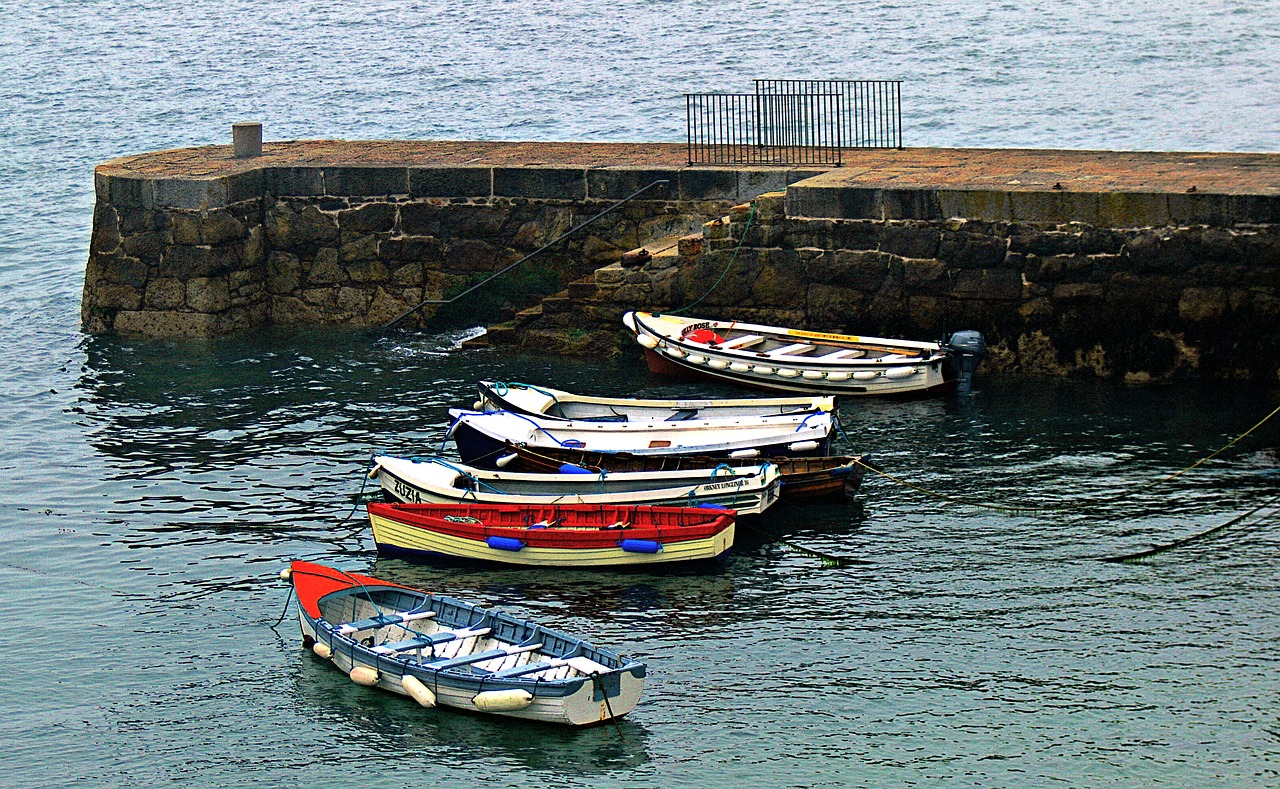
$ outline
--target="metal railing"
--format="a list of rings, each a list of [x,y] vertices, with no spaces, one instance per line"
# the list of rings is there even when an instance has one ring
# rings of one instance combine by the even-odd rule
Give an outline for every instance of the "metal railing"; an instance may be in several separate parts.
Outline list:
[[[857,148],[902,148],[901,80],[776,80],[758,79],[754,81],[755,93],[765,95],[839,94],[842,98],[841,140],[844,147]]]
[[[842,95],[835,93],[755,93],[751,94],[686,94],[688,162],[692,164],[815,164],[839,166],[841,162],[842,134]]]

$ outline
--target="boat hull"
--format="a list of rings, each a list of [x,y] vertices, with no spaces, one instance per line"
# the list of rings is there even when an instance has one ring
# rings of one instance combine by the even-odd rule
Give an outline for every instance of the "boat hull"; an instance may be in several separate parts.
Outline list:
[[[577,513],[571,508],[524,508],[532,526],[505,525],[480,505],[458,505],[451,508],[459,514],[448,516],[433,511],[447,508],[369,503],[368,510],[374,538],[379,552],[413,558],[476,564],[492,564],[537,567],[613,568],[713,562],[726,556],[734,541],[735,515],[717,510],[662,508],[595,508],[598,512]],[[610,524],[624,524],[626,528],[610,528]],[[474,520],[478,523],[462,522],[458,519]]]

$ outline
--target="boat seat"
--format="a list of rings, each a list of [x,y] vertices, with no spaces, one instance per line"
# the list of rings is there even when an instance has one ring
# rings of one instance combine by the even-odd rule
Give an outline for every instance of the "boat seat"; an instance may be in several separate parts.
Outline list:
[[[494,678],[512,678],[536,673],[561,667],[567,665],[568,661],[560,658],[551,660],[529,663],[491,673]]]
[[[718,344],[718,349],[738,349],[751,346],[763,341],[764,337],[756,335],[745,335],[737,338],[730,339]]]
[[[372,651],[381,654],[391,654],[429,647],[456,640],[486,635],[490,632],[490,628],[481,628],[456,631],[446,631],[429,634],[423,634],[412,639],[391,643],[386,643],[372,648]]]
[[[493,659],[536,650],[542,647],[541,643],[524,646],[492,649],[487,651],[464,656],[436,661],[430,661],[427,665],[436,670],[442,670],[464,666]]]
[[[762,353],[764,355],[772,357],[777,356],[794,356],[803,354],[817,347],[808,343],[796,343],[794,344],[785,346]]]
[[[698,409],[678,409],[670,416],[663,421],[670,422],[688,421],[695,418],[698,413]]]
[[[423,612],[395,612],[387,614],[379,614],[370,618],[340,625],[334,630],[337,634],[346,636],[363,631],[374,629],[389,625],[401,624],[434,617],[437,612],[431,611]]]
[[[615,670],[607,666],[582,656],[568,658],[565,662],[576,670],[588,675],[596,673],[606,673]]]
[[[848,359],[859,358],[866,355],[865,351],[860,349],[841,349],[833,352],[812,358],[817,361],[834,361],[844,359]]]

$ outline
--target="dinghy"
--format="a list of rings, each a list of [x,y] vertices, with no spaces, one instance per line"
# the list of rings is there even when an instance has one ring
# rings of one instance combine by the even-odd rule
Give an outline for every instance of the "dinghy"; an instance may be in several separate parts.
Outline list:
[[[291,579],[296,592],[303,643],[322,659],[329,660],[355,683],[406,695],[425,707],[449,707],[516,718],[580,726],[621,718],[635,708],[641,694],[647,666],[584,640],[508,614],[366,576],[296,560],[284,574]]]
[[[581,505],[527,506],[475,504],[394,504],[370,502],[367,506],[375,542],[380,553],[418,558],[542,567],[613,568],[714,561],[726,555],[733,543],[736,512],[718,508]]]
[[[559,420],[506,411],[484,412],[450,409],[453,422],[447,435],[453,439],[463,462],[477,467],[500,468],[512,459],[503,450],[508,442],[541,448],[571,448],[610,452],[629,452],[639,455],[699,454],[713,457],[808,456],[825,454],[835,425],[830,410],[808,411],[716,419],[693,418],[680,421],[615,421]]]
[[[967,386],[987,348],[980,332],[956,332],[947,344],[805,331],[730,321],[707,320],[629,311],[622,320],[644,349],[650,371],[667,374],[689,372],[739,384],[780,391],[825,393],[836,395],[897,395],[935,391],[957,383]]]
[[[551,388],[515,382],[508,383],[483,381],[479,383],[479,398],[474,409],[478,411],[508,411],[547,419],[584,421],[669,423],[698,419],[737,419],[834,411],[834,397],[814,396],[771,398],[711,399],[666,399],[607,398],[579,395]]]
[[[779,499],[779,470],[772,464],[741,467],[722,466],[714,468],[629,473],[535,474],[479,469],[436,457],[406,459],[389,456],[375,456],[369,476],[377,480],[387,498],[394,502],[419,503],[477,503],[544,506],[570,504],[609,505],[644,505],[692,507],[708,504],[735,510],[741,515],[759,515]]]
[[[506,470],[534,473],[581,473],[654,471],[712,467],[720,462],[736,465],[759,463],[760,459],[746,460],[719,460],[702,456],[639,456],[627,453],[603,453],[564,449],[535,449],[517,445],[508,445],[508,451],[517,455],[516,460],[506,466]],[[778,467],[780,474],[780,496],[784,499],[797,501],[854,496],[862,481],[867,462],[864,457],[848,455],[798,458],[769,458],[768,462]]]

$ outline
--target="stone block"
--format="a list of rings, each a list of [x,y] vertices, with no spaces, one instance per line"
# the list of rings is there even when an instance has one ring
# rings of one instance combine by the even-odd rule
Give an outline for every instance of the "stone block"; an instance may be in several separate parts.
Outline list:
[[[451,272],[480,272],[497,270],[501,265],[500,250],[482,241],[464,240],[451,245],[448,249],[445,256],[445,265]]]
[[[218,316],[211,313],[202,313],[156,310],[122,311],[115,316],[114,330],[123,334],[138,334],[150,337],[185,338],[206,338],[218,335]]]
[[[941,235],[936,225],[910,223],[912,224],[887,224],[877,227],[879,238],[878,246],[881,251],[907,258],[933,258],[938,255],[941,239]]]
[[[1213,288],[1187,288],[1183,290],[1178,302],[1178,314],[1181,319],[1193,322],[1214,321],[1223,317],[1227,312],[1229,305],[1227,289],[1215,287]]]
[[[1087,278],[1094,268],[1094,264],[1091,258],[1081,255],[1056,255],[1036,259],[1038,263],[1034,266],[1025,266],[1028,279],[1039,282],[1057,282]]]
[[[909,259],[902,260],[904,284],[910,289],[930,288],[941,283],[945,284],[947,270],[940,260],[932,259]]]
[[[141,289],[147,281],[149,270],[147,263],[124,254],[114,254],[98,258],[101,262],[101,279],[105,282]]]
[[[145,306],[151,309],[169,310],[178,309],[184,306],[186,298],[186,286],[182,281],[172,278],[159,278],[147,283],[144,300]]]
[[[593,275],[594,283],[599,286],[606,286],[622,284],[626,276],[626,271],[618,262],[609,266],[596,269]]]
[[[213,211],[203,216],[200,222],[200,232],[201,244],[216,245],[243,239],[246,234],[246,229],[243,223],[226,211]]]
[[[119,232],[124,236],[139,232],[144,232],[156,230],[166,230],[169,226],[169,212],[160,210],[128,209],[123,209],[118,211]]]
[[[114,175],[109,177],[109,188],[110,202],[117,210],[122,212],[128,209],[141,209],[148,210],[155,207],[154,180],[149,178],[133,178]]]
[[[1001,222],[1013,221],[1009,193],[1002,190],[972,189],[944,189],[937,193],[938,207],[942,217],[956,217]]]
[[[859,187],[835,186],[809,186],[798,184],[787,189],[786,196],[786,216],[796,218],[864,219],[882,220],[879,189]]]
[[[1086,222],[1092,224],[1103,224],[1099,219],[1098,194],[1090,192],[1058,191],[1013,191],[1008,193],[1010,208],[1010,220],[1015,222],[1050,223]]]
[[[172,243],[176,245],[197,245],[201,243],[200,227],[201,223],[201,215],[197,212],[174,210],[170,215],[170,228]]]
[[[186,283],[186,306],[197,312],[213,313],[227,309],[230,305],[230,295],[227,279],[220,277],[214,278],[195,278]]]
[[[265,174],[262,168],[258,168],[235,174],[226,177],[226,193],[228,203],[233,204],[249,201],[258,200],[265,194]]]
[[[425,269],[421,264],[415,263],[410,263],[393,269],[390,274],[390,280],[392,284],[405,287],[419,287],[423,286]]]
[[[222,178],[209,179],[193,178],[173,178],[155,180],[155,204],[160,207],[195,210],[225,207],[230,202],[226,179]]]
[[[788,171],[775,168],[760,167],[762,168],[734,168],[737,174],[737,191],[735,200],[751,200],[762,194],[770,192],[785,191],[789,183],[794,181],[788,177]]]
[[[315,260],[307,272],[306,280],[309,285],[325,285],[347,281],[347,275],[340,265],[337,250],[329,247],[319,250]]]
[[[492,168],[487,167],[409,167],[409,192],[411,197],[421,198],[472,197],[489,198],[493,193],[493,179]]]
[[[345,232],[365,233],[376,232],[390,232],[396,223],[398,212],[395,204],[378,202],[380,203],[369,203],[359,207],[338,212],[337,220],[340,231]]]
[[[364,288],[348,287],[339,288],[336,296],[335,305],[339,311],[362,315],[367,309],[372,296],[371,292]]]
[[[964,231],[954,231],[944,230],[941,234],[937,257],[949,265],[958,268],[980,269],[998,267],[1005,263],[1005,259],[1008,249],[1008,242],[1002,238]]]
[[[167,234],[159,231],[149,231],[130,235],[123,238],[121,246],[124,253],[147,263],[158,263],[168,240]]]
[[[1077,282],[1075,283],[1060,283],[1054,286],[1052,293],[1053,302],[1059,303],[1080,302],[1102,300],[1106,294],[1103,284],[1091,282]]]
[[[410,261],[437,264],[443,261],[444,257],[443,246],[439,240],[430,236],[418,237],[401,236],[382,240],[379,245],[379,257],[384,260],[391,261]]]
[[[1231,223],[1231,207],[1228,195],[1175,193],[1169,193],[1167,199],[1169,221],[1175,224],[1200,224],[1218,227],[1224,227]]]
[[[267,276],[269,289],[272,293],[279,294],[291,293],[297,289],[301,278],[301,263],[296,255],[279,252],[271,252],[267,259]]]
[[[342,244],[339,250],[339,260],[343,263],[349,263],[375,260],[378,256],[378,238],[373,235],[366,235],[357,237]]]
[[[94,288],[92,295],[92,306],[103,309],[126,310],[137,310],[142,306],[144,292],[136,286],[121,284],[100,284]]]
[[[757,221],[762,224],[772,223],[786,216],[785,205],[786,191],[771,191],[759,195],[754,199]]]
[[[586,195],[589,200],[620,200],[648,187],[636,200],[674,200],[679,198],[679,171],[620,167],[591,169],[586,171]]]
[[[325,194],[323,169],[316,167],[271,167],[264,172],[263,183],[263,191],[276,196],[319,196]]]
[[[366,308],[365,320],[367,325],[374,326],[382,325],[398,317],[411,308],[423,301],[423,292],[421,288],[386,289],[379,287],[373,293],[369,303]]]
[[[1170,223],[1169,197],[1167,193],[1107,192],[1098,195],[1098,218],[1090,223],[1102,226],[1117,228],[1165,226]]]
[[[261,283],[266,279],[266,266],[257,266],[252,268],[233,271],[228,275],[228,287],[233,294],[243,290],[247,287]]]
[[[405,195],[409,194],[408,168],[404,166],[367,166],[344,166],[323,168],[325,194],[331,196],[352,197]]]
[[[944,218],[937,191],[932,189],[884,189],[879,191],[880,215],[885,220],[906,219],[936,221]]]
[[[1228,198],[1228,203],[1230,207],[1230,218],[1233,223],[1252,224],[1280,224],[1280,196],[1274,195],[1233,195]]]
[[[958,299],[975,300],[997,300],[1020,301],[1022,296],[1022,282],[1020,273],[1006,268],[964,270],[956,272],[951,295]]]
[[[683,200],[739,200],[739,172],[732,169],[716,168],[688,168],[680,170],[676,176],[678,197]]]
[[[730,223],[722,219],[715,219],[703,224],[702,229],[703,240],[726,239],[730,237]]]
[[[1009,235],[1009,252],[1042,256],[1074,254],[1080,251],[1080,238],[1078,234],[1062,231],[1047,231],[1021,226],[1013,226]]]
[[[272,247],[283,251],[295,249],[320,242],[332,241],[338,239],[339,231],[335,217],[321,212],[319,208],[313,205],[304,205],[297,211],[288,203],[279,200],[267,214],[267,235]]]
[[[389,279],[389,271],[384,264],[376,260],[368,260],[347,264],[347,272],[351,281],[358,283],[383,282]]]
[[[235,250],[229,247],[215,247],[182,245],[170,247],[165,251],[159,267],[159,274],[186,281],[194,278],[224,275],[240,266],[240,259]]]
[[[704,239],[700,233],[681,237],[678,241],[678,254],[682,257],[693,257],[701,253]]]
[[[270,315],[272,323],[282,325],[313,324],[320,324],[324,322],[321,311],[314,306],[295,296],[285,295],[273,296],[270,302]]]
[[[586,172],[585,168],[538,166],[493,168],[493,195],[497,196],[536,199],[571,200],[582,200],[586,198]]]

